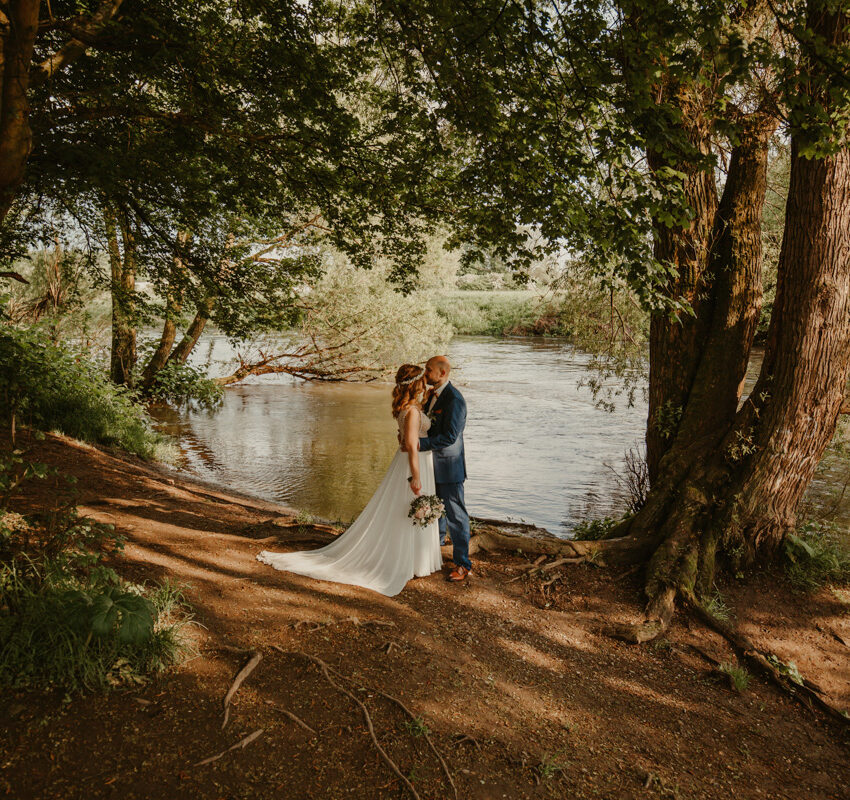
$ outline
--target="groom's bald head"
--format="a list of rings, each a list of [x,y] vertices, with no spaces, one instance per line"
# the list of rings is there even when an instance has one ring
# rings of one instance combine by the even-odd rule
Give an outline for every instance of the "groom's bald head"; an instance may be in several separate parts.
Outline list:
[[[447,380],[451,370],[451,366],[447,356],[439,355],[431,358],[426,362],[426,378],[431,385],[439,385]]]

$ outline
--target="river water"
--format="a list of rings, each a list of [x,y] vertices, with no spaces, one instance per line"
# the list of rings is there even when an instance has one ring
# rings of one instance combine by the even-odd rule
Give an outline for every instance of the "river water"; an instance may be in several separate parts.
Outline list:
[[[561,341],[460,336],[452,341],[448,354],[454,366],[452,380],[464,394],[469,408],[465,439],[469,477],[466,484],[467,505],[473,515],[527,521],[565,537],[580,520],[619,512],[623,507],[623,488],[614,473],[622,470],[624,452],[642,441],[648,409],[640,395],[632,408],[621,398],[613,413],[597,408],[590,390],[580,385],[590,357]],[[160,409],[157,413],[162,429],[178,437],[184,457],[183,468],[194,475],[294,507],[321,518],[349,522],[373,494],[397,448],[394,421],[390,414],[390,385],[305,384],[283,376],[271,376],[226,389],[223,406],[215,412]],[[233,356],[225,338],[211,334],[199,347],[197,358],[211,363],[213,373]],[[834,484],[844,473],[843,459],[824,478]],[[814,485],[814,494],[826,503],[829,486]]]

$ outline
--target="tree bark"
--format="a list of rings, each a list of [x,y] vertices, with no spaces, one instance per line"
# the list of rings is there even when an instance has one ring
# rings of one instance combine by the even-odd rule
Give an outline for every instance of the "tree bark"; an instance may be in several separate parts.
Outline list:
[[[703,280],[708,260],[708,244],[717,206],[717,195],[712,174],[704,169],[692,170],[685,182],[685,195],[694,215],[691,226],[684,230],[677,230],[658,223],[654,224],[655,242],[654,255],[657,260],[671,264],[678,273],[666,288],[669,297],[689,303],[694,312],[693,316],[681,313],[675,316],[665,312],[653,312],[650,321],[649,351],[650,361],[646,439],[647,464],[650,486],[657,480],[660,461],[675,438],[682,411],[686,403],[702,351],[706,329],[703,294]],[[694,132],[692,136],[696,149],[707,154],[710,145],[707,135]],[[650,151],[647,158],[653,171],[669,165],[657,154]],[[681,170],[689,168],[681,164],[675,164]]]
[[[145,394],[150,393],[158,373],[166,364],[171,353],[176,337],[176,319],[182,306],[181,292],[177,287],[178,280],[171,280],[166,291],[166,309],[162,332],[159,344],[145,367],[142,377],[142,389]],[[174,256],[174,266],[177,279],[185,270],[185,266],[179,255]],[[182,231],[177,235],[178,252],[189,240],[189,233]]]
[[[646,572],[647,621],[634,632],[633,641],[644,641],[662,632],[671,619],[676,598],[705,594],[711,589],[718,546],[733,560],[746,563],[775,556],[787,532],[793,528],[802,494],[835,430],[850,369],[850,149],[846,146],[820,159],[800,155],[800,140],[811,130],[805,123],[792,131],[791,179],[775,301],[762,370],[753,392],[736,412],[738,388],[730,395],[730,387],[743,376],[758,312],[759,224],[764,197],[767,143],[774,123],[756,114],[747,121],[735,150],[712,236],[709,278],[712,297],[711,315],[702,355],[673,442],[659,462],[657,477],[643,509],[619,530],[654,547]],[[828,43],[848,42],[848,17],[824,12],[819,0],[810,3],[809,26]],[[820,63],[807,65],[810,90],[822,93],[811,100],[829,110],[829,94]]]
[[[208,297],[199,303],[194,317],[180,342],[167,359],[167,364],[175,363],[182,364],[186,362],[202,334],[214,308],[215,302],[214,297]]]
[[[31,88],[43,84],[85,53],[94,38],[101,33],[118,11],[122,0],[105,0],[91,16],[74,27],[74,33],[67,43],[40,64],[33,66],[32,61],[39,26],[40,0],[11,0],[0,7],[0,99],[0,224],[4,220],[12,205],[23,180],[32,146],[29,93]]]
[[[110,368],[110,378],[116,384],[132,387],[136,356],[136,328],[134,299],[136,270],[134,237],[125,213],[106,206],[104,210],[108,252],[111,270],[112,328]],[[121,240],[119,245],[119,228]]]
[[[0,8],[0,36],[2,40],[2,72],[0,90],[0,223],[11,207],[24,176],[26,165],[32,146],[32,134],[30,126],[30,109],[28,97],[31,63],[38,27],[40,0],[12,0]]]

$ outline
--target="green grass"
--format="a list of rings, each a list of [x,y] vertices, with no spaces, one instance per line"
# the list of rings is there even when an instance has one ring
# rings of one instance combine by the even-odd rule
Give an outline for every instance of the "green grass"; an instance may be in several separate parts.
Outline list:
[[[537,768],[540,776],[543,780],[548,780],[564,770],[568,764],[562,758],[562,752],[552,754],[544,754]]]
[[[719,671],[727,676],[732,687],[736,691],[740,693],[746,690],[749,684],[751,677],[746,668],[733,664],[730,662],[724,662],[719,667]]]

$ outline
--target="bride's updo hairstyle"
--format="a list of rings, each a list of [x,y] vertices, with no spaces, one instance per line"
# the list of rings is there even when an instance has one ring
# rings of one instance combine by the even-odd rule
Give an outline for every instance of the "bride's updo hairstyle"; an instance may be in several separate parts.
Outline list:
[[[424,395],[426,387],[425,368],[410,364],[404,364],[398,369],[395,379],[395,385],[392,396],[392,416],[397,419],[401,412],[411,406],[417,404],[417,399]]]

